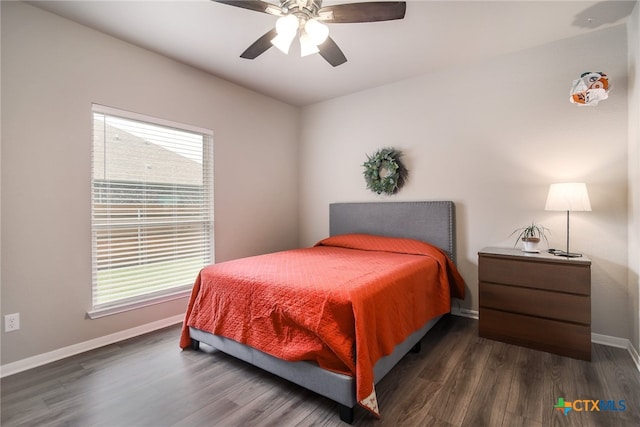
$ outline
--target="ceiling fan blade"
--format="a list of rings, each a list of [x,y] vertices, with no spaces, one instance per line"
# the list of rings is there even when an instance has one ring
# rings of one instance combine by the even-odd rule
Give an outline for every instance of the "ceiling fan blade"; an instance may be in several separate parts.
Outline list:
[[[349,23],[372,22],[394,20],[404,18],[406,9],[406,1],[395,1],[391,2],[379,1],[378,2],[352,3],[326,6],[318,10],[319,19],[325,23]]]
[[[347,60],[345,56],[341,50],[331,37],[327,37],[325,42],[318,46],[319,54],[328,62],[334,67],[338,66],[346,62]]]
[[[267,50],[272,46],[271,40],[277,35],[276,29],[274,28],[262,36],[258,39],[243,52],[240,56],[241,58],[250,59],[254,59],[263,53]]]
[[[279,6],[264,1],[258,0],[212,0],[212,1],[237,7],[278,16],[283,16]]]

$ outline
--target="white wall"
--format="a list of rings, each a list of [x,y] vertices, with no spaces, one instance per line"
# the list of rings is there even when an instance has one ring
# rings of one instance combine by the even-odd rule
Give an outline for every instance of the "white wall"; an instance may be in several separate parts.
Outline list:
[[[1,364],[8,363],[181,314],[187,305],[185,299],[95,320],[86,319],[85,314],[91,307],[90,165],[91,129],[91,102],[211,129],[214,133],[215,173],[215,229],[216,257],[217,261],[294,247],[297,243],[297,151],[299,110],[194,69],[22,3],[2,2],[1,50],[2,94],[2,248],[2,314],[20,312],[21,331],[2,334]]]
[[[478,310],[477,253],[484,246],[514,244],[508,237],[513,230],[535,220],[552,229],[551,246],[564,248],[566,219],[562,212],[545,212],[544,207],[549,183],[566,181],[585,181],[589,188],[593,211],[572,214],[571,241],[573,250],[585,252],[592,260],[592,332],[626,338],[630,336],[627,275],[627,69],[626,27],[622,25],[587,35],[557,42],[479,63],[422,76],[303,108],[300,162],[300,244],[309,245],[328,234],[328,203],[345,201],[427,200],[446,199],[456,202],[458,231],[458,262],[468,287],[468,295],[461,307]],[[385,146],[394,146],[404,151],[410,174],[408,184],[395,197],[380,197],[366,190],[361,167],[367,155]],[[614,87],[608,99],[595,108],[577,106],[569,103],[568,93],[572,83],[583,71],[607,72]]]
[[[629,262],[629,304],[632,315],[632,328],[631,341],[636,351],[640,355],[640,216],[640,2],[637,2],[628,22],[629,60],[629,166]]]

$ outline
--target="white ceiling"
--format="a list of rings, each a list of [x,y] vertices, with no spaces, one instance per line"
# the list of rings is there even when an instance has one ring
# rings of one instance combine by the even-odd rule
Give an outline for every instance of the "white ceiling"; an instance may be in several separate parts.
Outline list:
[[[134,44],[162,54],[293,105],[305,105],[441,69],[529,48],[625,22],[636,1],[484,1],[480,0],[458,1],[408,0],[405,19],[386,22],[346,24],[330,24],[330,35],[343,51],[349,62],[334,68],[318,55],[299,58],[299,48],[295,43],[287,56],[273,47],[254,60],[243,59],[238,56],[259,37],[274,27],[277,17],[206,0],[140,1],[32,1],[31,4]],[[352,0],[325,0],[324,5],[356,2]],[[275,3],[279,0],[266,0]]]

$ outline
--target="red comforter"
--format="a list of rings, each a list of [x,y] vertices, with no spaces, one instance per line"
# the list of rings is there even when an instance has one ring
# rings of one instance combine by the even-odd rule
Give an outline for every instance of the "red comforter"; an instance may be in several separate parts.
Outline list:
[[[180,344],[183,349],[190,345],[189,326],[232,339],[287,361],[312,360],[325,369],[355,376],[357,399],[361,405],[379,415],[374,386],[373,367],[378,359],[392,352],[394,347],[432,318],[450,311],[450,296],[464,298],[464,281],[449,258],[438,248],[416,240],[353,234],[330,237],[319,242],[314,247],[287,251],[224,262],[204,268],[196,279],[183,326]]]

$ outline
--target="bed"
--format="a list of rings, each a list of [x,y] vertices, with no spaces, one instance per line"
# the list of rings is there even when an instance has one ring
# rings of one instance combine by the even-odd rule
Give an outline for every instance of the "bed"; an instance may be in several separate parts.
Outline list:
[[[464,282],[455,268],[455,205],[449,201],[429,201],[425,202],[337,203],[330,205],[330,235],[312,247],[215,264],[202,270],[196,279],[183,325],[180,347],[196,349],[203,343],[281,377],[337,402],[341,420],[353,423],[355,405],[360,405],[379,417],[375,386],[410,350],[418,348],[422,338],[451,307],[451,297],[464,298]]]

